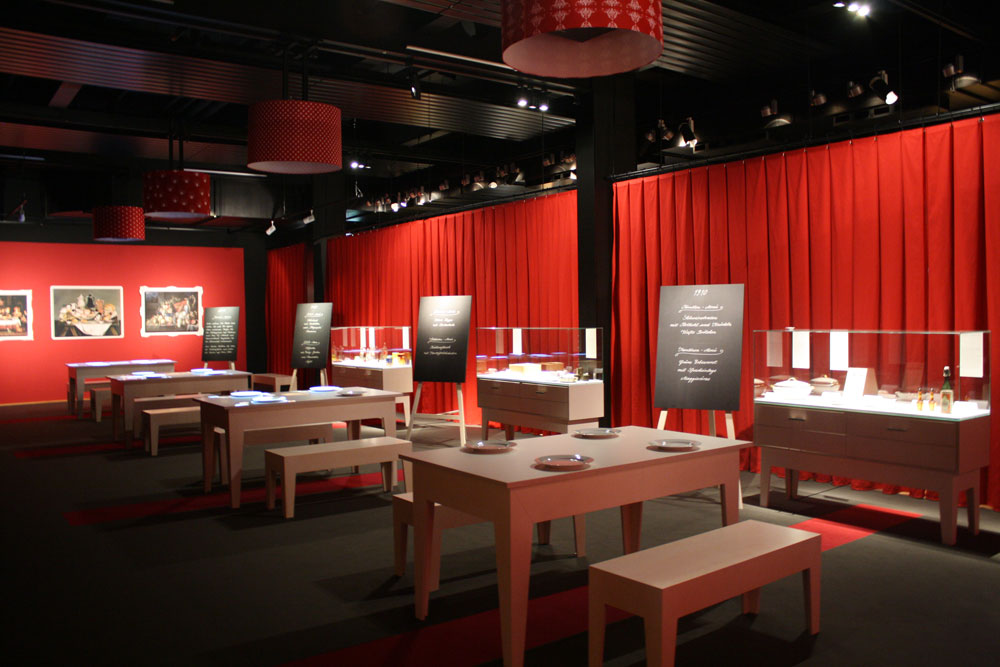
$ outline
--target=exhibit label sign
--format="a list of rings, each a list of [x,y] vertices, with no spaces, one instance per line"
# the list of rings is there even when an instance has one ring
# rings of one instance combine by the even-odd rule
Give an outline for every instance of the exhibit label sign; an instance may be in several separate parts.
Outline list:
[[[297,306],[293,343],[291,367],[296,368],[325,369],[329,361],[330,337],[330,330],[332,315],[332,303],[302,303]]]
[[[202,361],[235,361],[237,357],[239,320],[239,307],[234,305],[229,307],[209,307],[205,309],[202,357]]]
[[[683,408],[733,411],[739,408],[742,352],[744,284],[661,286],[654,405],[660,409]]]
[[[418,382],[464,382],[466,377],[466,364],[470,327],[472,296],[424,296],[420,301],[414,361],[414,380]]]

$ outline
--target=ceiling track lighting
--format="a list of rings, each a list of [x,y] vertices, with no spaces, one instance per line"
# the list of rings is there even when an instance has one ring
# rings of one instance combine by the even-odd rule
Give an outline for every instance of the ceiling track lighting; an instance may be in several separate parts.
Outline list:
[[[888,77],[885,70],[880,70],[875,77],[870,80],[869,85],[872,91],[888,105],[891,105],[898,101],[898,95],[892,90],[888,84]]]
[[[410,74],[410,93],[413,100],[421,100],[421,86],[419,74],[414,68]]]
[[[698,140],[694,132],[694,123],[692,117],[689,117],[679,125],[679,132],[681,136],[681,145],[687,147],[694,149],[698,141]]]
[[[270,226],[265,230],[265,234],[268,236],[273,235],[277,230],[274,220],[270,220]]]
[[[310,209],[309,213],[304,217],[302,221],[304,225],[308,225],[315,221],[315,217],[313,209]]]
[[[772,99],[769,104],[762,107],[760,111],[762,118],[768,118],[777,115],[778,111],[778,105],[776,99]]]
[[[864,2],[850,2],[846,7],[847,11],[860,18],[864,18],[870,15],[871,11],[871,4]],[[845,2],[835,2],[833,6],[840,8],[845,8]]]
[[[862,95],[864,91],[863,87],[859,84],[853,81],[848,81],[847,86],[847,94],[848,98],[852,99]]]
[[[819,107],[825,105],[827,102],[827,98],[825,94],[821,92],[817,92],[814,90],[810,92],[810,103],[809,101],[811,107]]]

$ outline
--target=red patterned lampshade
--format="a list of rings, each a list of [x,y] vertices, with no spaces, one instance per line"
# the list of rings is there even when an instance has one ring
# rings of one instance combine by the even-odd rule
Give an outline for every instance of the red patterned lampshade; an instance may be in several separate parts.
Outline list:
[[[341,170],[342,165],[341,124],[341,113],[339,108],[323,103],[298,100],[270,100],[251,105],[249,115],[248,150],[248,167],[259,171],[288,174],[315,174]]]
[[[581,78],[610,75],[633,70],[653,62],[663,51],[662,0],[502,0],[502,56],[505,63],[518,71],[539,76],[563,78]]]
[[[211,214],[210,179],[209,174],[177,170],[159,170],[145,173],[143,179],[143,206],[146,216],[154,220],[159,220],[183,222],[201,220]]]
[[[143,208],[135,206],[98,206],[93,208],[93,236],[95,241],[114,241],[119,242],[140,241],[145,239],[145,224]]]

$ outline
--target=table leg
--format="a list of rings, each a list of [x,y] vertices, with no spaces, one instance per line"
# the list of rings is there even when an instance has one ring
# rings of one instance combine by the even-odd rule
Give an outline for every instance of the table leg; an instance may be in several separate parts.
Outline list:
[[[741,491],[737,459],[735,471],[735,474],[730,475],[728,479],[720,485],[720,495],[722,515],[722,525],[727,526],[733,524],[739,521],[739,503]]]
[[[132,447],[133,441],[133,430],[134,408],[135,404],[133,398],[126,399],[123,394],[122,399],[122,407],[124,436],[126,448]]]
[[[384,433],[388,437],[396,437],[396,420],[395,401],[393,398],[386,406],[382,417]]]
[[[482,440],[489,440],[489,430],[490,432],[488,413],[483,409],[482,416]]]
[[[433,587],[432,576],[433,544],[434,540],[435,520],[434,504],[423,495],[417,486],[414,494],[412,510],[413,514],[414,536],[414,572],[415,616],[422,621],[428,614],[429,594]]]
[[[122,409],[122,395],[112,393],[112,412],[113,434],[113,439],[118,441],[120,432],[120,424]]]
[[[760,458],[760,494],[759,503],[762,508],[768,508],[771,474],[771,468],[768,457],[767,448],[762,447]]]
[[[955,487],[956,482],[953,480],[947,484],[947,486],[939,491],[939,503],[941,535],[942,543],[948,545],[954,545],[957,538],[957,493]]]
[[[640,500],[640,502],[624,505],[620,507],[621,514],[622,528],[623,550],[625,554],[633,553],[639,550],[640,546],[641,522],[642,516],[643,504]]]
[[[510,424],[504,424],[504,431],[506,439],[509,441],[514,439],[514,425]]]
[[[67,402],[69,414],[76,415],[76,379],[70,376],[67,393]]]
[[[495,523],[495,543],[497,564],[503,664],[508,667],[521,667],[524,663],[530,571],[532,522],[524,517],[508,515],[505,519]]]
[[[235,429],[230,426],[227,430],[227,450],[229,465],[230,502],[231,508],[236,509],[240,507],[243,450],[244,446],[244,433],[242,429]],[[283,478],[282,483],[283,489],[288,485],[288,481]]]
[[[970,488],[966,489],[966,495],[968,526],[973,535],[979,535],[979,490],[978,471],[976,471],[976,479]]]
[[[813,561],[813,565],[802,572],[807,622],[810,634],[817,634],[820,629],[820,605],[821,583],[821,562],[818,554]]]
[[[396,476],[396,465],[395,460],[390,462],[383,462],[380,464],[382,476],[382,483],[384,492],[391,492]]]
[[[215,470],[215,464],[214,429],[213,425],[203,420],[201,428],[202,429],[203,465],[203,489],[204,493],[210,493]]]
[[[539,545],[546,545],[550,544],[551,538],[551,521],[549,520],[537,523],[537,537]]]
[[[355,440],[360,438],[361,422],[358,420],[351,420],[347,422],[347,431],[348,439]]]
[[[786,498],[793,501],[798,493],[799,471],[796,469],[786,468]]]

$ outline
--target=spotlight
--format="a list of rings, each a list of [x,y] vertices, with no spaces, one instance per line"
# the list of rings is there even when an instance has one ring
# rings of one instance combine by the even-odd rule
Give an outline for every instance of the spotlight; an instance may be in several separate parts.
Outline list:
[[[270,225],[266,230],[265,233],[269,236],[273,234],[277,231],[277,228],[273,220],[271,220]]]
[[[391,210],[394,212],[398,212],[400,207],[399,203],[393,202],[392,202],[390,206]]]
[[[762,107],[760,111],[762,117],[766,118],[777,115],[778,107],[776,99],[772,99],[769,104]]]
[[[351,161],[350,166],[352,169],[356,169],[360,167],[359,162],[358,163],[355,159],[354,161]]]
[[[306,225],[310,224],[316,220],[313,210],[311,209],[308,215],[303,218],[302,222]]]
[[[898,101],[898,96],[889,86],[887,82],[887,73],[882,69],[869,83],[870,87],[875,94],[885,101],[886,104],[891,105]]]
[[[843,8],[847,5],[843,2],[835,2],[834,1],[833,6],[839,8]]]
[[[863,18],[868,16],[871,11],[870,5],[866,3],[862,3],[858,8],[856,12],[858,16]]]
[[[518,107],[524,108],[528,106],[528,96],[526,91],[523,86],[519,86],[518,91],[517,98],[516,102]]]
[[[848,98],[855,98],[861,95],[864,91],[863,87],[859,84],[853,81],[849,81],[847,85],[847,94]]]
[[[681,145],[694,148],[698,140],[695,135],[693,127],[694,127],[693,119],[689,116],[685,121],[680,124],[679,129],[681,136]]]
[[[419,76],[415,70],[411,72],[410,81],[410,89],[411,97],[416,100],[421,100],[421,88]]]
[[[489,184],[489,188],[494,189],[498,187],[498,183],[495,181],[491,181]]]
[[[538,110],[543,111],[541,112],[546,112],[549,110],[549,106],[546,100],[542,99],[539,103],[538,106]]]
[[[811,91],[810,96],[810,106],[815,107],[822,106],[827,103],[827,99],[826,95],[821,92]]]

